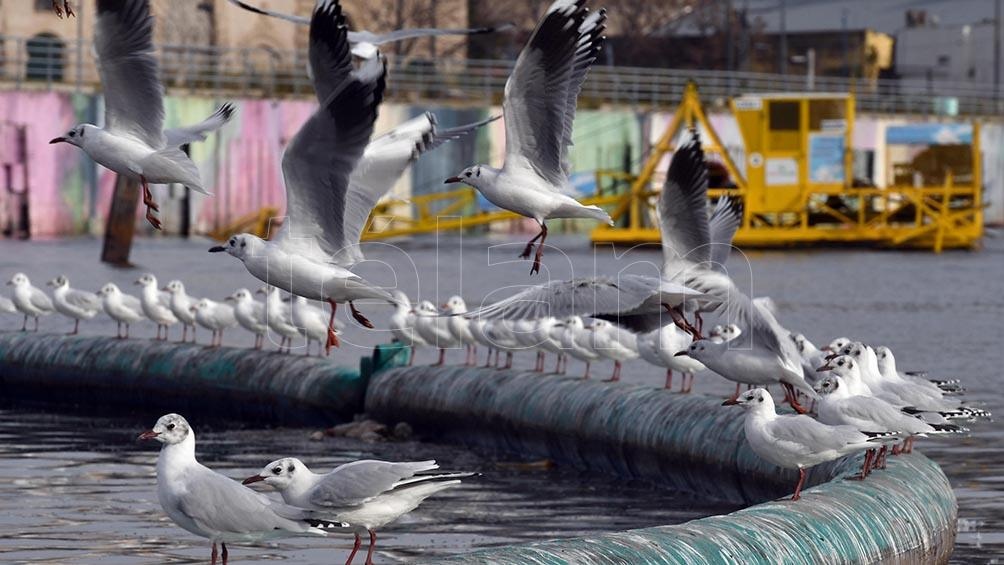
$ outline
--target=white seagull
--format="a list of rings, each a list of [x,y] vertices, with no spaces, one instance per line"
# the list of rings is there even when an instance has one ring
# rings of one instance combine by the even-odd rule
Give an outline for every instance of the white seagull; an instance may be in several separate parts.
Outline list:
[[[445,349],[459,347],[461,343],[450,330],[449,325],[450,318],[444,315],[449,312],[440,312],[432,302],[427,300],[421,300],[416,309],[415,328],[419,336],[430,345],[439,349],[439,356],[435,366],[443,365],[445,361]]]
[[[263,339],[268,331],[265,316],[265,306],[254,298],[249,290],[241,288],[225,299],[234,303],[234,315],[237,322],[246,330],[254,335],[254,349],[261,350],[263,343]]]
[[[895,433],[859,430],[852,426],[835,426],[827,425],[805,415],[777,415],[771,394],[761,388],[756,388],[745,392],[734,399],[725,400],[722,405],[738,405],[746,410],[744,426],[745,436],[754,452],[763,459],[780,467],[799,469],[799,478],[792,500],[798,500],[805,480],[805,469],[855,452],[873,449],[879,442],[896,437]]]
[[[115,283],[106,283],[97,294],[101,297],[103,308],[106,314],[117,322],[117,335],[119,339],[129,338],[129,325],[145,319],[140,300],[133,296],[121,292]],[[125,325],[125,334],[122,333],[122,325]]]
[[[286,504],[312,511],[319,516],[335,522],[348,524],[355,534],[355,543],[345,565],[350,564],[361,546],[361,533],[369,533],[369,542],[366,563],[371,565],[377,537],[376,530],[415,509],[428,497],[462,483],[459,479],[469,477],[474,473],[420,474],[439,468],[435,461],[407,462],[390,462],[374,460],[362,460],[344,464],[325,474],[314,473],[298,458],[283,458],[267,464],[259,474],[249,477],[242,482],[246,485],[262,481],[279,491]]]
[[[560,334],[562,349],[570,356],[585,363],[583,379],[589,379],[591,363],[601,358],[591,347],[591,338],[592,326],[586,326],[582,318],[578,316],[572,316],[555,325],[556,327],[563,328]]]
[[[142,286],[140,301],[145,316],[157,325],[157,340],[168,340],[169,326],[178,322],[178,318],[172,313],[170,295],[164,293],[159,289],[156,277],[148,273],[141,276],[134,284]]]
[[[395,290],[393,294],[396,299],[396,308],[390,319],[389,328],[395,340],[402,343],[410,349],[408,360],[409,365],[413,364],[417,345],[428,345],[426,341],[419,336],[415,327],[417,316],[408,296],[402,290]]]
[[[639,356],[647,362],[653,365],[666,368],[665,389],[672,389],[673,370],[682,372],[681,393],[688,393],[692,391],[693,377],[696,372],[705,370],[704,364],[688,356],[675,356],[678,352],[686,350],[692,342],[693,336],[673,323],[669,323],[660,328],[638,336],[637,341]]]
[[[517,60],[504,90],[503,113],[506,132],[506,153],[503,167],[498,169],[485,165],[474,165],[447,179],[446,183],[460,182],[473,187],[496,206],[535,220],[540,226],[540,231],[526,246],[520,257],[529,258],[535,241],[540,240],[530,273],[539,272],[544,245],[547,235],[546,219],[559,218],[591,218],[612,224],[610,216],[598,206],[584,206],[571,195],[574,191],[568,177],[571,170],[568,155],[578,95],[588,70],[597,57],[603,43],[606,17],[604,8],[591,13],[585,5],[585,0],[557,0],[550,5]]]
[[[468,312],[466,304],[462,297],[454,295],[444,304],[444,314],[449,315],[447,326],[453,337],[465,347],[465,366],[476,365],[476,360],[477,343],[470,329],[470,320],[459,315]]]
[[[210,347],[218,347],[222,345],[223,333],[227,329],[237,325],[235,317],[234,308],[228,304],[211,300],[203,297],[192,306],[196,321],[200,325],[212,332]]]
[[[195,316],[191,309],[193,305],[197,302],[196,298],[192,297],[187,294],[183,283],[179,280],[172,280],[161,290],[169,293],[170,297],[169,302],[169,307],[171,311],[177,319],[182,325],[183,329],[182,342],[186,342],[189,326],[192,330],[192,341],[195,342],[196,334]]]
[[[313,512],[280,503],[202,465],[195,458],[195,435],[185,418],[177,414],[167,414],[158,419],[154,427],[138,436],[140,440],[156,440],[163,444],[157,460],[157,492],[159,501],[164,511],[173,522],[190,533],[209,539],[212,543],[212,564],[217,561],[217,543],[222,544],[222,562],[226,565],[228,558],[226,543],[255,543],[278,538],[299,535],[327,536],[326,528],[342,525],[313,517]]]
[[[621,367],[623,361],[634,359],[638,357],[638,336],[629,330],[618,327],[605,320],[595,320],[592,324],[591,341],[592,349],[602,357],[614,361],[614,368],[609,382],[616,382],[620,381]]]
[[[149,0],[98,0],[94,34],[94,44],[105,102],[105,128],[89,124],[77,125],[63,136],[52,139],[50,143],[65,142],[79,147],[95,161],[120,175],[141,183],[144,203],[147,207],[146,219],[157,229],[161,229],[161,223],[153,213],[159,211],[148,185],[153,184],[180,183],[203,194],[209,194],[203,186],[198,169],[192,160],[179,148],[183,145],[206,139],[207,134],[220,128],[233,116],[234,108],[227,103],[201,123],[182,128],[164,130],[164,90],[159,78],[153,43],[153,20],[149,12]]]
[[[38,331],[38,317],[51,314],[54,310],[53,303],[44,291],[32,285],[28,277],[22,273],[16,273],[6,284],[13,287],[11,298],[16,309],[24,315],[22,331],[27,331],[27,323],[30,316],[35,322],[34,331]]]
[[[294,296],[290,304],[291,320],[301,333],[307,340],[304,355],[309,355],[311,342],[315,340],[318,344],[318,355],[320,355],[323,345],[327,338],[327,313],[312,305],[303,296]],[[340,334],[340,326],[336,320],[336,334]]]
[[[68,277],[60,275],[46,283],[54,288],[52,299],[56,311],[65,316],[74,320],[74,328],[70,335],[77,335],[80,320],[89,320],[102,310],[101,300],[94,293],[70,288]]]
[[[272,286],[265,286],[255,292],[266,296],[265,306],[265,320],[269,329],[280,335],[279,351],[282,352],[284,348],[286,353],[290,352],[294,340],[298,339],[301,335],[298,329],[292,322],[291,314],[288,304],[283,301],[279,293],[279,289]],[[329,338],[334,337],[336,346],[338,342],[337,334],[329,327]]]

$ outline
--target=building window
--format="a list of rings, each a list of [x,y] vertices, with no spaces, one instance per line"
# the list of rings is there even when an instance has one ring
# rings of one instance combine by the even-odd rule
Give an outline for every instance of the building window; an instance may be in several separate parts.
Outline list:
[[[62,81],[64,73],[64,57],[65,43],[56,36],[49,34],[40,34],[28,40],[27,45],[26,79],[31,80]]]

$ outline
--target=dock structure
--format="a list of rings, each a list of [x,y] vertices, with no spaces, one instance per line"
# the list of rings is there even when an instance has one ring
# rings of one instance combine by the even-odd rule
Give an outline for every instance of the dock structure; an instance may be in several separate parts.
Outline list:
[[[408,422],[419,431],[472,447],[552,459],[564,465],[620,477],[644,480],[670,489],[749,506],[737,512],[672,525],[479,550],[436,563],[550,564],[613,563],[947,563],[956,535],[957,502],[941,467],[918,452],[890,458],[887,469],[876,471],[864,481],[848,480],[862,463],[860,454],[812,468],[801,501],[788,501],[797,475],[757,458],[743,438],[741,412],[721,407],[719,397],[675,394],[661,389],[526,372],[463,367],[406,366],[408,349],[398,344],[379,346],[356,367],[326,358],[309,358],[232,348],[98,337],[68,337],[42,334],[0,333],[0,395],[5,401],[87,407],[110,406],[146,411],[173,411],[265,425],[321,425],[344,421],[365,410],[373,418]]]

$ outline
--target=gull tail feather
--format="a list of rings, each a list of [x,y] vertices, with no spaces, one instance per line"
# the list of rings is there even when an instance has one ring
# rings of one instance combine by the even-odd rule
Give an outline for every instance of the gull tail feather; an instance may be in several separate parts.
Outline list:
[[[151,174],[149,178],[171,179],[167,181],[162,180],[159,182],[176,182],[205,195],[211,195],[211,193],[203,187],[199,170],[193,161],[180,149],[176,147],[168,147],[154,152],[143,160],[142,165],[144,171],[155,171],[160,174]]]

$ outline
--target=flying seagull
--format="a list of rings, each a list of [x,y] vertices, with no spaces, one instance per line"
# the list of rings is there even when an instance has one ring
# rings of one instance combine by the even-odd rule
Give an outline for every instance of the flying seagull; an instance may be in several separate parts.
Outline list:
[[[51,139],[50,144],[63,142],[78,146],[95,161],[118,174],[141,183],[147,219],[154,228],[161,229],[161,223],[154,213],[160,210],[149,189],[149,184],[179,183],[208,196],[195,163],[179,148],[183,145],[206,139],[207,134],[220,128],[231,119],[235,110],[231,104],[225,104],[203,122],[183,128],[164,130],[163,86],[158,77],[158,66],[153,54],[153,19],[149,14],[149,0],[98,0],[94,42],[105,101],[105,128],[89,124],[79,124],[62,136]]]
[[[474,165],[447,179],[446,183],[464,183],[476,189],[496,206],[535,220],[540,226],[540,231],[526,246],[520,257],[529,259],[535,242],[540,239],[530,273],[539,272],[547,230],[545,220],[555,218],[590,218],[613,224],[609,215],[597,206],[583,206],[572,195],[574,190],[569,181],[570,166],[568,156],[577,98],[588,69],[598,55],[604,40],[605,10],[590,12],[583,0],[556,0],[549,8],[521,53],[505,86],[503,108],[506,136],[506,152],[503,167],[498,169],[485,165]]]

